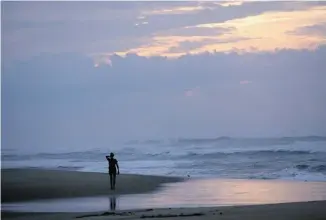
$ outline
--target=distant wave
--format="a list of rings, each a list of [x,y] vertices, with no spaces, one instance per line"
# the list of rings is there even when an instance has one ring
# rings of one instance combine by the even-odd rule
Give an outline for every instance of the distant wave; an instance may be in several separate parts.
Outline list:
[[[169,150],[162,148],[149,152],[137,150],[138,146],[132,149],[124,148],[117,152],[117,155],[129,158],[142,159],[154,158],[158,159],[162,158],[179,159],[181,158],[186,159],[203,158],[201,159],[210,158],[215,158],[224,157],[229,155],[250,156],[284,156],[293,155],[324,154],[326,155],[326,148],[311,148],[307,145],[302,149],[298,149],[296,146],[287,148],[286,146],[279,149],[271,147],[265,148],[254,147],[254,148],[244,146],[243,144],[234,148],[233,146],[229,147],[227,143],[224,146],[211,148],[208,153],[203,147],[196,148],[190,148],[186,150],[181,149]],[[89,150],[85,151],[60,153],[48,153],[26,154],[13,154],[11,153],[2,155],[2,160],[8,161],[30,160],[38,158],[47,159],[69,159],[73,162],[92,161],[101,161],[107,153],[96,150]],[[157,146],[154,145],[150,148]]]
[[[216,138],[204,138],[200,139],[200,138],[195,139],[191,138],[187,139],[177,139],[176,142],[179,143],[194,144],[209,143],[228,142],[232,142],[245,144],[247,143],[253,145],[277,145],[288,144],[292,144],[296,142],[311,142],[322,141],[326,141],[326,137],[324,136],[310,136],[288,137],[266,138],[236,138],[224,136]]]
[[[57,168],[60,170],[75,171],[79,170],[84,168],[84,166],[58,166]]]
[[[176,140],[176,142],[181,143],[185,143],[187,144],[192,143],[194,144],[199,143],[209,143],[221,141],[230,140],[236,140],[236,138],[226,137],[228,136],[221,136],[223,137],[211,138],[181,138]]]
[[[156,145],[161,144],[173,144],[177,145],[179,144],[183,145],[194,144],[204,144],[224,142],[228,142],[236,144],[236,143],[254,146],[262,145],[266,146],[267,145],[285,145],[292,144],[296,142],[309,142],[326,141],[326,136],[297,136],[289,137],[257,138],[240,138],[234,137],[222,136],[215,138],[182,138],[163,140],[146,140],[142,141],[138,140],[128,141],[126,144],[134,145],[135,144],[151,145],[156,144]]]
[[[321,172],[326,171],[326,165],[320,165],[312,167],[311,171],[312,169],[312,171]]]
[[[241,155],[246,156],[244,155],[259,156],[273,156],[292,155],[302,155],[318,153],[316,152],[307,151],[291,150],[258,150],[256,151],[240,151],[226,152],[222,152],[204,153],[204,154],[193,152],[188,152],[188,154],[183,157],[190,158],[195,157],[204,159],[207,158],[215,158],[224,157],[228,155]],[[318,152],[319,153],[318,154],[322,153],[326,154],[325,152]]]
[[[306,164],[301,164],[294,166],[299,170],[307,170],[311,172],[326,172],[326,165],[324,164],[314,166],[310,166]]]

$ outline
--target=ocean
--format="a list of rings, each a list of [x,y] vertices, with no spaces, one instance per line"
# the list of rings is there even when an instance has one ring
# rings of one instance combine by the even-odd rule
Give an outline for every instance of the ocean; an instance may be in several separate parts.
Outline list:
[[[318,136],[305,136],[300,137],[258,138],[234,138],[230,137],[181,139],[151,140],[139,141],[139,140],[116,143],[108,147],[97,148],[89,147],[79,151],[71,148],[60,148],[34,152],[25,150],[11,149],[2,148],[2,168],[36,168],[98,172],[107,172],[107,162],[105,158],[110,152],[114,152],[119,162],[121,173],[145,174],[186,177],[252,179],[281,179],[307,181],[326,181],[326,137]]]

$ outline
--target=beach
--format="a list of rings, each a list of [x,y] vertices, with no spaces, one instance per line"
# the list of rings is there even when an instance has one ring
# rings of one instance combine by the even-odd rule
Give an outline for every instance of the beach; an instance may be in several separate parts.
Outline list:
[[[232,207],[220,207],[198,208],[186,208],[164,209],[131,210],[111,212],[91,213],[87,214],[81,213],[2,213],[2,219],[27,220],[40,220],[44,219],[53,220],[57,219],[64,220],[72,219],[93,220],[127,219],[149,219],[156,220],[160,219],[177,220],[189,219],[194,220],[202,219],[207,220],[219,219],[220,220],[262,220],[260,219],[269,220],[322,220],[326,219],[326,201],[320,201],[318,202],[288,203],[282,204],[260,205]]]
[[[231,220],[238,219],[250,219],[254,220],[263,219],[269,220],[280,219],[298,219],[303,220],[326,219],[326,202],[322,200],[326,192],[319,189],[325,189],[325,183],[301,183],[281,182],[266,180],[255,181],[243,180],[231,180],[227,181],[219,180],[214,182],[198,180],[189,181],[188,186],[181,178],[154,176],[123,174],[118,177],[117,187],[116,191],[109,190],[108,179],[108,175],[104,173],[95,173],[68,171],[25,169],[8,169],[2,171],[2,203],[9,204],[21,204],[23,206],[31,201],[37,201],[41,204],[52,199],[67,199],[67,201],[60,206],[69,206],[69,201],[82,201],[84,197],[95,197],[89,204],[103,203],[104,201],[95,196],[113,196],[117,197],[125,195],[135,195],[136,201],[129,201],[136,204],[142,202],[142,197],[137,197],[138,194],[154,195],[164,184],[179,184],[179,188],[174,186],[172,191],[160,199],[172,205],[169,207],[153,207],[145,203],[146,208],[126,209],[113,209],[108,208],[101,211],[87,211],[87,209],[80,209],[68,212],[62,211],[44,212],[40,213],[36,210],[13,212],[15,211],[2,211],[2,218],[19,220],[24,219],[30,220],[47,219],[90,219],[94,220],[111,219],[173,219],[177,220],[186,219],[227,219]],[[305,191],[317,194],[324,194],[316,201],[294,202],[285,202],[293,200],[281,200],[279,195],[279,200],[273,200],[272,203],[279,201],[280,204],[263,204],[265,200],[259,201],[259,196],[271,193],[270,197],[276,196],[274,191],[257,194],[255,200],[262,205],[208,205],[207,207],[199,206],[185,207],[174,204],[173,200],[177,201],[182,195],[189,200],[186,194],[193,194],[189,188],[193,187],[193,193],[198,186],[206,187],[210,189],[208,183],[215,184],[217,188],[228,189],[223,187],[223,184],[232,185],[238,188],[244,184],[248,189],[253,186],[260,192],[259,185],[264,187],[260,189],[268,189],[269,185],[273,185],[278,184],[284,188],[283,190],[290,190],[291,186],[298,189],[294,193],[300,194],[299,190]],[[239,197],[243,191],[234,192],[234,199],[237,195],[240,202],[244,197]],[[197,197],[199,203],[203,198]],[[311,187],[306,191],[304,186]],[[298,196],[298,201],[303,198]],[[233,198],[231,194],[226,196]],[[196,185],[191,185],[193,181]],[[310,197],[313,199],[317,197]]]
[[[169,182],[181,181],[181,178],[173,177],[152,176],[148,175],[147,176],[127,174],[122,174],[117,176],[117,186],[115,191],[110,190],[109,174],[103,173],[79,172],[33,169],[6,169],[1,171],[2,175],[1,181],[2,189],[2,194],[1,196],[2,202],[12,202],[33,200],[57,198],[82,197],[99,195],[122,194],[134,194],[147,192],[157,189],[162,184]]]

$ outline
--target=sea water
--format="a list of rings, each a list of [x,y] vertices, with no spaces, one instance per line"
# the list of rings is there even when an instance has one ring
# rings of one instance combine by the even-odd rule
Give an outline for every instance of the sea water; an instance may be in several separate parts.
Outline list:
[[[107,172],[107,162],[105,158],[111,151],[115,153],[120,165],[121,173],[148,174],[163,175],[167,176],[227,178],[246,179],[287,179],[305,181],[326,181],[326,137],[314,136],[299,137],[257,138],[239,138],[223,137],[207,139],[179,139],[132,141],[111,144],[105,147],[91,146],[81,149],[77,146],[69,148],[63,148],[59,146],[45,151],[38,149],[24,151],[2,148],[2,168],[36,168],[83,171],[100,172]]]

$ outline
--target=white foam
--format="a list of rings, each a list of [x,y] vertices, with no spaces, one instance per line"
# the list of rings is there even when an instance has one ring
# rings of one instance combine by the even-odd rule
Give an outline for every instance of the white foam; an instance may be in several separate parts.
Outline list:
[[[265,173],[266,172],[255,174],[257,175],[252,175],[249,177],[256,179],[278,179],[289,180],[308,181],[326,181],[326,175],[325,175],[321,173],[315,173],[303,171],[300,171],[294,168],[288,168],[277,172]]]

